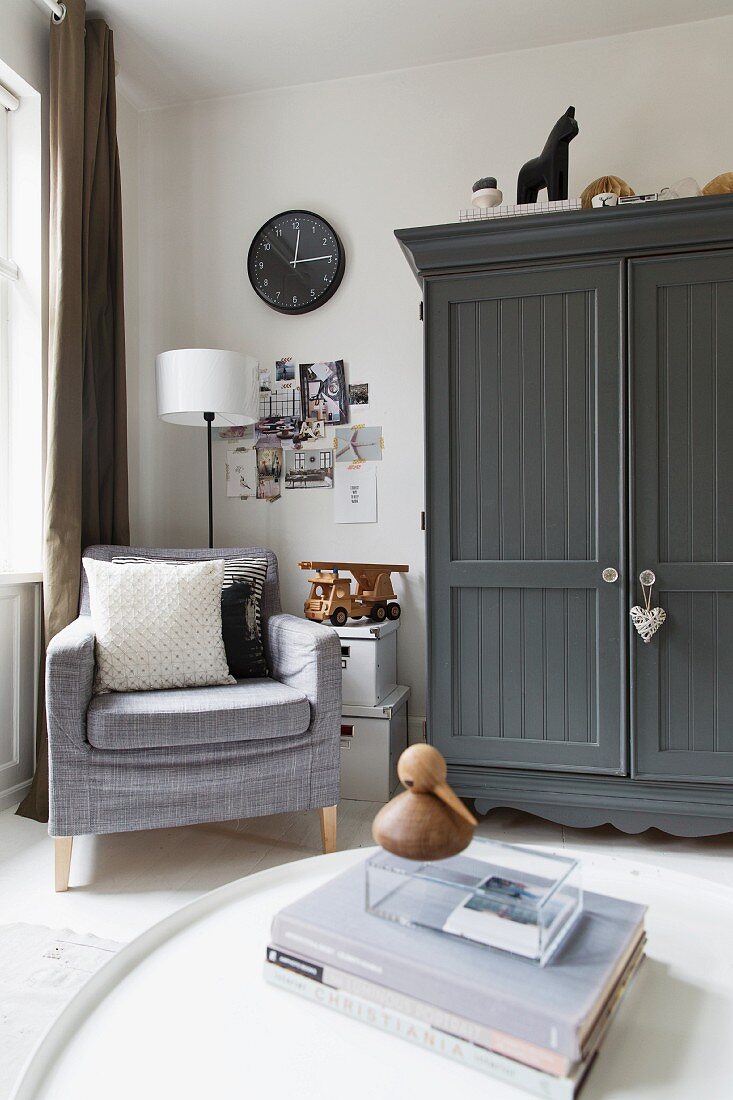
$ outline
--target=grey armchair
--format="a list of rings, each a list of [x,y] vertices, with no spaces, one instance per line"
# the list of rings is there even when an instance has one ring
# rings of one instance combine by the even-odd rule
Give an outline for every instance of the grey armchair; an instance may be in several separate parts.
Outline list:
[[[335,850],[340,751],[341,667],[339,637],[321,625],[280,612],[277,558],[264,549],[176,550],[93,545],[84,555],[103,560],[131,554],[160,559],[196,560],[250,556],[267,557],[268,567],[262,602],[263,635],[271,678],[241,681],[231,686],[93,695],[94,639],[86,580],[83,570],[78,618],[52,639],[47,652],[46,681],[50,798],[49,834],[55,838],[56,891],[68,888],[73,836],[128,831],[243,818],[289,811],[319,809],[324,851]]]

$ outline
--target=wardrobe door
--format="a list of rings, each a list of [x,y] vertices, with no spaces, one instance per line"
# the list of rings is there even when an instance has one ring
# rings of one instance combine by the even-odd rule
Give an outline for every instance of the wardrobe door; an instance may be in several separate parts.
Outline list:
[[[638,776],[728,782],[733,778],[733,253],[706,253],[630,263],[632,405],[634,521],[630,542],[634,581],[641,570],[651,569],[657,576],[652,602],[665,608],[668,619],[647,645],[632,632],[632,728],[634,773]],[[638,583],[632,591],[632,603],[643,602]]]
[[[626,660],[625,533],[621,347],[622,276],[619,264],[591,262],[473,276],[426,280],[429,672],[429,738],[454,763],[621,773],[625,770]]]

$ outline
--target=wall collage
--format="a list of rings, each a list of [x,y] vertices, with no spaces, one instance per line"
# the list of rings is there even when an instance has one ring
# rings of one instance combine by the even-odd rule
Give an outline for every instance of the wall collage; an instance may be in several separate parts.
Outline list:
[[[382,461],[383,445],[382,428],[357,422],[369,406],[369,383],[347,384],[343,360],[298,364],[291,358],[277,359],[274,370],[260,369],[259,418],[255,425],[219,429],[219,438],[229,443],[226,461],[227,496],[242,499],[254,498],[271,503],[281,499],[284,490],[333,489],[335,523],[368,523],[377,521],[377,480],[375,462]]]

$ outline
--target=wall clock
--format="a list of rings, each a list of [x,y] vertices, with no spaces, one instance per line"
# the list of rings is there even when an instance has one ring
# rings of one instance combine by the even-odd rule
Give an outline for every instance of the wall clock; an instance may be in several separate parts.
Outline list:
[[[317,214],[302,210],[290,210],[275,216],[262,226],[253,239],[249,249],[247,267],[250,280],[256,293],[270,307],[282,313],[301,314],[318,308],[331,298],[340,284],[344,273],[345,260],[343,247],[336,232],[328,222]]]

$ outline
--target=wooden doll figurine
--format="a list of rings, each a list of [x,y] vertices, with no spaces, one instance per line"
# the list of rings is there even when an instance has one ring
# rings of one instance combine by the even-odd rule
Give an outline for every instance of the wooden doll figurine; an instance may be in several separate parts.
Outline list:
[[[477,821],[446,782],[447,770],[445,760],[438,750],[426,744],[418,744],[410,747],[402,753],[398,762],[398,776],[407,790],[393,798],[374,818],[372,833],[376,842],[388,851],[398,856],[419,861],[444,859],[459,853],[470,843]]]

